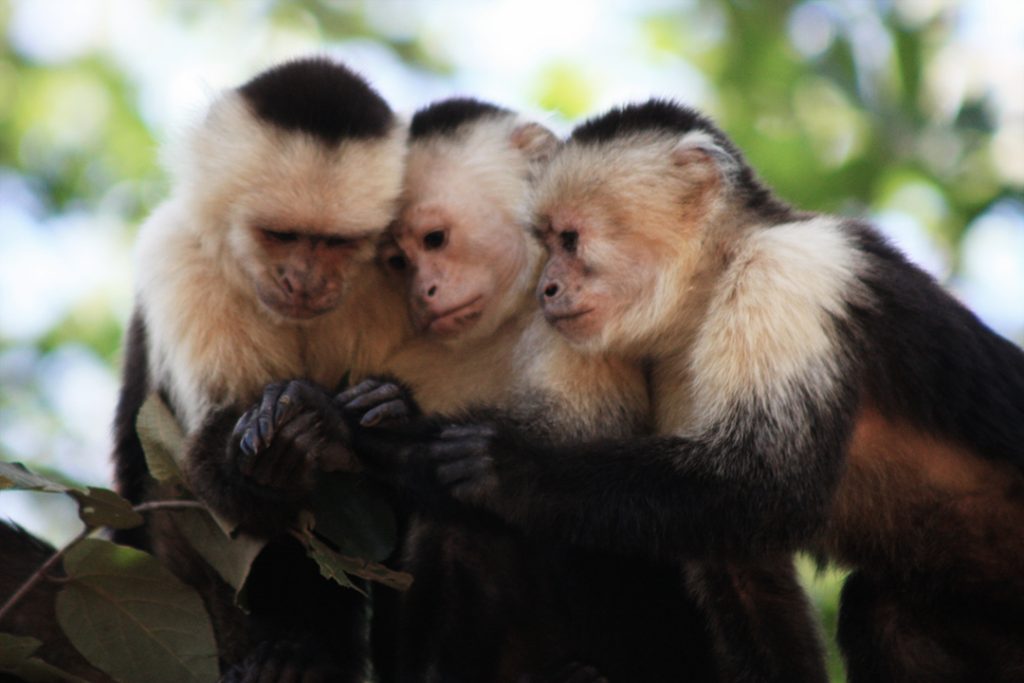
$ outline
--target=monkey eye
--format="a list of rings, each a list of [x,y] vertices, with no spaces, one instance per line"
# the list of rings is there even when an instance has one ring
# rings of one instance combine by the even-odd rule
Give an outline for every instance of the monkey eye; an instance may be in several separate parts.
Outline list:
[[[270,229],[263,229],[262,232],[264,236],[274,242],[285,243],[295,242],[298,238],[298,234],[294,232],[269,230]]]
[[[575,253],[578,245],[579,235],[577,231],[563,231],[559,233],[559,238],[562,248],[569,253]]]
[[[428,250],[438,249],[444,246],[446,242],[446,232],[443,230],[435,230],[426,234],[423,239],[423,245]]]
[[[327,247],[336,248],[344,247],[353,245],[356,241],[355,239],[338,236],[331,236],[324,238],[324,243]]]
[[[399,254],[395,254],[387,258],[386,261],[387,265],[394,270],[399,271],[406,270],[407,262],[404,256]]]

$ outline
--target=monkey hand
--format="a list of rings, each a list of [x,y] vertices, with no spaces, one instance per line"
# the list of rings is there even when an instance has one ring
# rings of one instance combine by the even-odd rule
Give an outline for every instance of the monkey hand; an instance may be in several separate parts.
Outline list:
[[[467,504],[484,506],[496,500],[499,489],[499,481],[494,453],[495,429],[489,424],[450,426],[442,429],[435,439],[427,444],[425,450],[425,460],[430,464],[437,482],[452,498]]]
[[[232,467],[252,488],[286,498],[302,498],[312,489],[314,471],[318,468],[332,470],[340,469],[352,471],[360,468],[348,446],[349,434],[340,413],[332,403],[329,394],[319,386],[303,379],[269,384],[265,389],[261,401],[244,414],[235,425],[229,455]]]
[[[421,412],[410,391],[399,383],[385,378],[370,378],[338,394],[333,402],[340,407],[347,420],[362,427],[394,427],[419,416]]]
[[[399,383],[382,378],[371,378],[339,394],[335,400],[345,414],[352,430],[352,442],[357,454],[377,475],[398,486],[430,496],[440,494],[471,504],[483,502],[491,497],[498,484],[491,453],[495,429],[484,425],[440,426],[435,421],[424,418],[410,391]]]
[[[465,425],[441,427],[430,420],[413,420],[407,430],[390,430],[357,426],[352,431],[352,442],[358,456],[365,461],[371,471],[392,484],[427,498],[448,498],[472,505],[485,506],[497,497],[498,481],[492,449],[495,430],[488,425]]]

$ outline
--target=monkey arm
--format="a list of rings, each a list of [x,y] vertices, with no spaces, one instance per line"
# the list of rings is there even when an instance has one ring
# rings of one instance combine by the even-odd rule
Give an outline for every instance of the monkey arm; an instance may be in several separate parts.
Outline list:
[[[238,463],[241,456],[240,438],[233,432],[241,413],[240,409],[226,409],[210,414],[189,441],[186,462],[188,479],[195,494],[215,511],[237,524],[239,529],[259,536],[274,537],[284,532],[297,515],[302,506],[302,497],[297,492],[273,489],[262,485],[241,473]]]
[[[708,439],[661,436],[561,447],[539,447],[520,437],[497,436],[489,454],[451,468],[465,472],[491,456],[494,465],[453,484],[452,495],[466,502],[479,504],[533,534],[550,535],[588,547],[660,558],[667,557],[719,555],[741,557],[767,550],[793,550],[804,544],[823,524],[842,463],[839,444],[822,441],[805,449],[762,450],[752,442],[723,443]]]
[[[844,449],[852,424],[847,400],[840,405],[791,402],[788,416],[776,405],[773,414],[758,412],[753,404],[733,411],[728,419],[696,436],[661,435],[584,443],[551,443],[525,425],[497,412],[479,412],[463,421],[428,418],[411,419],[401,428],[353,427],[353,446],[377,474],[427,500],[446,496],[485,509],[529,532],[608,551],[658,557],[724,555],[735,557],[764,551],[792,550],[804,544],[823,524],[842,466]]]

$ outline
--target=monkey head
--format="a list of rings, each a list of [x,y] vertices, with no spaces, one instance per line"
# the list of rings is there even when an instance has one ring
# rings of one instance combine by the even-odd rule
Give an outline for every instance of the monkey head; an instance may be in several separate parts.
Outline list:
[[[382,254],[386,264],[406,272],[411,317],[418,330],[451,344],[489,337],[531,294],[541,253],[528,234],[528,192],[539,163],[546,159],[558,144],[557,138],[543,126],[523,121],[512,112],[475,100],[453,99],[429,105],[412,118],[402,206],[391,230],[393,245]]]
[[[200,247],[211,251],[223,268],[223,276],[274,316],[291,321],[310,319],[334,309],[344,297],[348,285],[375,256],[375,243],[392,219],[401,187],[406,132],[384,101],[366,82],[343,66],[322,58],[291,61],[262,73],[248,83],[221,96],[192,133],[176,170],[181,190],[187,194],[195,217],[188,223],[198,231]]]
[[[547,320],[572,343],[582,349],[644,354],[670,330],[682,330],[687,305],[696,301],[705,275],[726,255],[732,214],[744,212],[749,193],[759,189],[736,149],[709,121],[687,108],[657,99],[643,104],[620,108],[581,124],[551,160],[537,188],[534,209],[534,231],[549,253],[535,292]]]

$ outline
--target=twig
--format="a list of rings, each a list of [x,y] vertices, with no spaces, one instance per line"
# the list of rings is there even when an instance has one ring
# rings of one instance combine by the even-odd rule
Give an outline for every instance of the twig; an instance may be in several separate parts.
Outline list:
[[[78,534],[46,560],[36,571],[32,573],[11,597],[0,608],[0,623],[9,614],[17,603],[32,589],[45,578],[47,574],[62,558],[71,547],[101,527],[87,527]],[[180,500],[167,500],[142,503],[132,508],[135,512],[142,513],[159,510],[178,509],[205,509],[204,505],[196,501]]]
[[[63,556],[69,548],[89,535],[97,529],[87,527],[59,549],[36,570],[6,602],[0,610],[0,623],[20,600],[43,579],[46,574],[52,569]]]
[[[133,510],[140,513],[168,509],[206,509],[205,505],[197,501],[185,500],[168,500],[166,501],[154,501],[140,504],[133,507]]]

